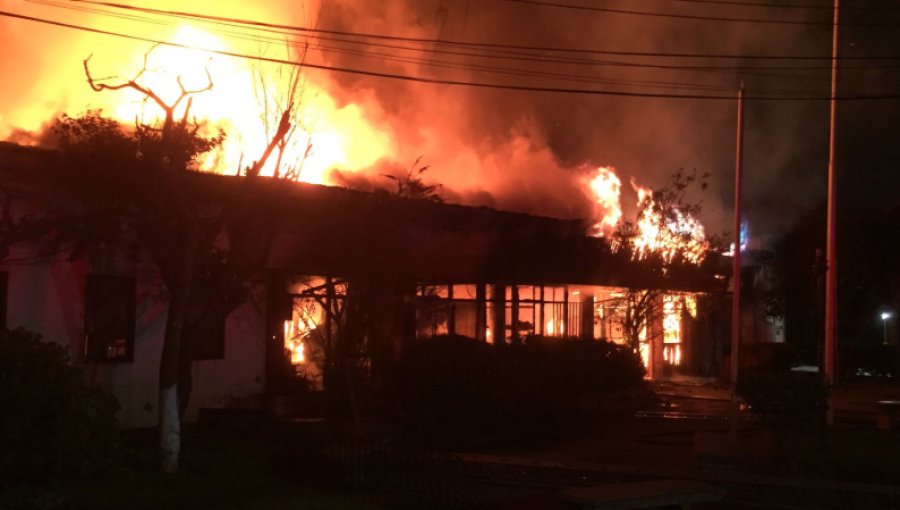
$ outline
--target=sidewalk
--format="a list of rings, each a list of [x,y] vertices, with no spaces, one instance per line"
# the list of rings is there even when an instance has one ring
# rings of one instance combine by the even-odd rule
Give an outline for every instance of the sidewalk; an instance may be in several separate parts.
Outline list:
[[[900,382],[869,379],[857,379],[844,382],[832,391],[836,416],[841,419],[856,421],[874,422],[876,414],[875,402],[883,400],[900,400]],[[703,378],[687,376],[676,376],[669,380],[651,382],[651,387],[658,397],[672,400],[683,407],[695,407],[682,400],[730,402],[731,394],[730,387],[719,382],[714,378]],[[709,411],[715,412],[715,407]]]

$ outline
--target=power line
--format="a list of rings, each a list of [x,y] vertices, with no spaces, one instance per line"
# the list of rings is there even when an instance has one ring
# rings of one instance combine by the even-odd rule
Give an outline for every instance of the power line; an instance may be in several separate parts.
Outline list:
[[[795,80],[808,81],[812,86],[820,78],[809,75],[785,74],[803,71],[815,71],[820,69],[814,67],[792,68],[788,67],[738,66],[662,66],[620,61],[596,60],[583,57],[547,57],[533,53],[524,53],[507,50],[485,53],[452,50],[441,47],[431,48],[379,42],[365,41],[317,34],[304,36],[298,44],[308,45],[310,40],[320,40],[352,45],[362,45],[366,48],[345,47],[321,44],[312,47],[324,53],[349,55],[385,61],[415,64],[440,69],[468,70],[474,72],[586,84],[623,85],[635,88],[666,89],[702,91],[727,91],[732,89],[730,85],[713,83],[690,83],[679,80],[655,80],[644,78],[607,77],[600,75],[568,73],[564,74],[526,68],[452,62],[408,56],[403,56],[369,51],[368,47],[374,47],[433,54],[440,54],[498,60],[512,60],[543,64],[554,63],[614,67],[618,69],[635,68],[654,68],[678,72],[729,73],[736,71],[743,77],[753,76],[781,80]],[[199,20],[203,22],[223,26],[230,29],[215,28],[211,30],[237,38],[256,41],[264,39],[282,44],[291,41],[258,34],[252,36],[243,31],[236,31],[229,28],[241,29],[240,25]],[[32,3],[120,18],[117,14],[108,12],[104,6],[96,8],[74,6],[48,0],[27,0]],[[817,87],[804,90],[767,86],[770,94],[795,96],[808,94],[813,95],[824,93]],[[174,26],[173,23],[135,14],[124,19]],[[861,84],[865,81],[873,85],[894,88],[883,80],[865,80],[860,76],[854,76],[851,81]],[[877,69],[873,67],[853,66],[854,69]],[[291,36],[290,32],[276,32],[280,35]],[[153,14],[153,16],[174,17],[169,15]],[[765,68],[773,71],[764,72]]]
[[[644,93],[618,90],[582,89],[555,87],[548,87],[442,79],[404,75],[378,71],[295,61],[240,53],[236,52],[193,47],[189,45],[62,22],[4,11],[0,11],[0,16],[102,35],[110,36],[179,48],[202,51],[223,56],[348,74],[420,83],[527,92],[586,95],[641,98],[709,100],[721,100],[734,101],[733,95],[721,95]],[[758,101],[824,101],[833,99],[829,96],[755,96],[747,99]],[[842,101],[885,100],[900,100],[900,94],[879,94],[877,95],[848,95],[833,98]]]
[[[73,3],[84,3],[163,16],[173,16],[187,19],[249,27],[264,31],[279,30],[303,33],[350,37],[355,38],[385,40],[419,44],[460,46],[486,50],[499,49],[521,51],[534,51],[552,53],[598,54],[603,55],[648,57],[721,59],[804,60],[831,60],[830,56],[818,55],[746,55],[738,54],[647,52],[581,48],[535,46],[420,38],[311,28],[295,25],[279,24],[260,21],[179,11],[156,9],[95,0],[68,0]],[[843,56],[841,60],[900,60],[897,54],[887,56]]]
[[[373,37],[369,34],[360,34],[349,32],[341,32],[345,38],[330,36],[313,35],[307,37],[329,41],[350,44],[361,44],[370,46],[408,51],[443,54],[476,58],[513,60],[544,64],[563,64],[656,69],[664,70],[709,72],[720,71],[736,71],[746,74],[758,71],[830,71],[830,65],[814,66],[704,65],[682,65],[610,60],[597,60],[581,57],[556,57],[530,53],[513,53],[507,54],[468,52],[436,48],[413,47],[357,40],[353,38]],[[196,17],[205,22],[233,27],[238,27],[245,23],[256,24],[261,22],[249,21],[216,21],[220,19],[234,19],[200,14],[189,14],[172,11],[163,11],[141,7],[121,6],[123,8],[150,11],[157,16],[186,16],[192,19]],[[856,66],[843,64],[844,69],[870,70],[899,69],[899,65],[874,65]],[[81,3],[85,3],[120,6],[120,4],[112,4],[88,0],[72,0]],[[323,51],[347,52],[348,50],[322,46]],[[65,7],[57,3],[37,0],[28,0],[34,2]],[[860,57],[860,59],[889,60],[888,58]],[[430,43],[439,42],[435,40],[416,40]],[[637,52],[617,52],[624,54],[637,55]],[[286,36],[292,32],[275,32]],[[237,37],[248,38],[247,34],[241,34]],[[697,56],[683,53],[681,56]],[[393,36],[380,36],[387,38],[396,38]],[[476,45],[479,43],[458,43]],[[831,57],[818,57],[824,60]],[[97,10],[101,14],[107,11]],[[265,32],[271,30],[259,28]],[[412,38],[401,38],[405,40]]]
[[[539,0],[500,0],[511,3],[585,11],[637,16],[703,21],[730,22],[761,24],[813,26],[818,27],[832,27],[832,21],[812,21],[733,17],[711,16],[643,11],[592,6],[577,5]],[[898,23],[842,23],[842,26],[873,27],[899,27]]]
[[[732,0],[670,0],[674,2],[729,6],[752,7],[776,9],[799,9],[832,11],[833,7],[830,3],[826,4],[780,4],[755,2]],[[841,10],[872,11],[900,10],[900,6],[896,5],[888,6],[869,5],[865,6],[857,5],[845,6],[841,5]]]
[[[440,48],[428,48],[357,40],[331,36],[312,35],[307,37],[317,40],[361,45],[406,51],[498,60],[510,60],[544,64],[560,64],[639,68],[682,71],[739,71],[743,73],[755,71],[830,71],[830,65],[814,66],[708,65],[682,65],[610,60],[598,60],[582,57],[560,57],[546,56],[534,53],[485,53],[451,50]],[[900,65],[878,65],[853,66],[843,65],[848,69],[898,69]],[[318,46],[322,51],[344,53],[350,51],[363,52],[366,50],[353,50],[324,46]],[[226,31],[225,33],[241,39],[256,40],[261,36],[251,36],[245,33]],[[71,8],[55,2],[38,0],[27,0],[33,3],[64,8]],[[107,14],[106,10],[80,8],[76,10],[102,14]],[[211,23],[232,27],[241,26],[236,24],[220,22]],[[127,19],[152,21],[148,18],[136,16]],[[268,37],[268,41],[285,42]],[[275,32],[290,36],[290,32]],[[374,54],[381,57],[385,54]],[[356,34],[346,33],[352,36]],[[156,14],[162,16],[166,14]]]
[[[733,88],[721,85],[689,83],[675,81],[611,79],[603,76],[576,74],[563,74],[519,68],[489,66],[467,63],[445,62],[434,59],[427,59],[372,52],[367,49],[361,49],[329,46],[320,44],[310,48],[326,53],[335,53],[422,65],[440,68],[461,69],[509,75],[556,79],[580,83],[610,84],[627,85],[635,87],[664,87],[687,90],[725,91]],[[513,60],[544,64],[553,63],[630,67],[632,63],[613,61],[599,61],[576,57],[548,58],[532,53],[475,53],[437,48],[428,48],[376,42],[361,42],[356,40],[329,36],[314,35],[304,37],[300,42],[294,41],[294,44],[307,45],[310,39],[316,40],[418,52],[423,53],[432,53],[479,58]],[[693,66],[683,70],[694,71],[715,72],[738,70],[745,76],[762,76],[766,74],[746,67],[703,67]],[[228,30],[214,29],[218,32],[242,39],[255,40],[265,39],[280,43],[291,42],[264,36],[250,36],[246,33]],[[30,0],[31,2],[68,9],[74,7],[47,0]],[[73,8],[79,11],[103,15],[109,14],[102,8]],[[781,90],[777,93],[797,94],[809,93],[809,91]],[[781,74],[771,74],[770,77],[785,79],[792,77]],[[130,19],[151,21],[147,17],[136,16]],[[155,23],[173,26],[172,23],[154,21]],[[642,64],[635,64],[634,67],[647,67]],[[793,69],[778,67],[781,71]],[[672,70],[682,70],[672,65]],[[223,24],[227,27],[235,26],[230,24]],[[220,26],[224,23],[213,23]]]

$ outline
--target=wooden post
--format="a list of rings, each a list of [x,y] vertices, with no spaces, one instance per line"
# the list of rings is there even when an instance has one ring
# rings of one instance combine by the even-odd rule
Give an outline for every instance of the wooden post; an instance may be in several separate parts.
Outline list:
[[[506,312],[506,301],[505,296],[507,287],[503,284],[494,284],[492,287],[492,294],[491,298],[492,308],[492,323],[493,321],[492,335],[495,345],[502,345],[506,343],[506,322],[505,318]]]
[[[543,284],[540,287],[539,310],[538,328],[537,329],[538,334],[542,336],[545,334],[544,327],[545,329],[545,293],[544,295],[545,288]]]
[[[594,303],[594,299],[593,295],[588,295],[582,294],[581,309],[581,338],[587,340],[594,340],[594,325],[593,321]]]
[[[486,301],[486,287],[484,283],[477,283],[476,288],[475,305],[476,309],[475,311],[476,315],[475,319],[476,339],[483,342],[487,340],[486,335],[487,324]]]
[[[453,284],[447,284],[447,292],[449,303],[448,310],[448,322],[447,320],[448,334],[451,335],[456,335],[456,310],[454,298],[454,293]]]

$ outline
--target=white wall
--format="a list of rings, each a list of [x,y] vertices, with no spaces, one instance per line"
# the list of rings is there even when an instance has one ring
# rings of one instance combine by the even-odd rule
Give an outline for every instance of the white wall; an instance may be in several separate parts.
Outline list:
[[[82,260],[69,262],[64,255],[51,262],[30,263],[26,252],[10,253],[6,263],[0,263],[0,271],[9,272],[7,325],[12,328],[21,326],[41,334],[45,340],[59,343],[67,347],[73,358],[83,362],[85,292],[88,264]],[[86,377],[114,395],[122,406],[118,416],[122,428],[153,427],[157,421],[157,388],[159,364],[166,319],[166,305],[164,295],[158,283],[138,281],[134,355],[134,362],[84,363]],[[187,421],[195,421],[198,407],[222,407],[237,404],[262,394],[264,379],[264,320],[258,306],[249,301],[227,317],[224,359],[195,362],[193,368],[193,392]]]

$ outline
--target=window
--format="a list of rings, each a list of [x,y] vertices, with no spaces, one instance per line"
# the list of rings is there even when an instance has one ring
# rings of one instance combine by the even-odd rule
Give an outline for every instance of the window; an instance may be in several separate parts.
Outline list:
[[[7,325],[7,310],[8,288],[8,273],[4,272],[0,272],[0,328],[5,328]]]
[[[133,361],[134,353],[134,335],[136,291],[134,278],[127,277],[90,275],[87,280],[86,291],[85,330],[85,356],[88,361],[105,362],[126,362]]]

